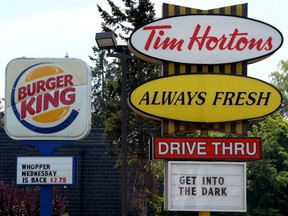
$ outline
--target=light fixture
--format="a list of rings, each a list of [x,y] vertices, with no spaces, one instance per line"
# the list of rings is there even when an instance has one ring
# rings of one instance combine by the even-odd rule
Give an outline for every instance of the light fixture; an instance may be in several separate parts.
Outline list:
[[[114,34],[111,30],[110,32],[106,32],[96,33],[95,39],[97,43],[99,49],[115,49],[117,46],[117,42]]]

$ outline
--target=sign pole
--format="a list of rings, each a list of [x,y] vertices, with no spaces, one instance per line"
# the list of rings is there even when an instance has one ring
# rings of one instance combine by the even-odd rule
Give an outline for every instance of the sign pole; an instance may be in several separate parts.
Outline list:
[[[201,138],[202,137],[207,137],[208,135],[208,130],[204,129],[200,131]],[[199,216],[210,216],[210,212],[205,212],[207,211],[203,212],[199,212]]]
[[[52,207],[53,209],[52,202],[52,186],[40,186],[40,216],[52,216]],[[66,144],[61,144],[60,145],[61,141],[56,142],[56,146],[50,145],[50,148],[45,147],[45,148],[42,146],[49,146],[47,145],[43,145],[43,143],[41,141],[37,142],[37,141],[33,143],[36,145],[38,144],[38,148],[42,156],[52,156],[54,151],[57,147],[57,143],[60,146],[64,145]],[[46,141],[47,143],[51,143],[50,141]]]
[[[210,216],[210,212],[199,212],[199,216]]]
[[[40,216],[52,216],[52,186],[41,186],[40,189]]]
[[[52,186],[40,186],[40,216],[52,216],[52,194]],[[37,142],[37,141],[34,143],[38,143],[38,148],[42,156],[52,156],[54,151],[56,148],[57,147],[53,146],[49,148],[43,148],[39,147],[44,145],[43,144],[41,145],[42,142],[41,141]],[[47,144],[46,146],[48,146]],[[49,144],[49,141],[48,142]]]

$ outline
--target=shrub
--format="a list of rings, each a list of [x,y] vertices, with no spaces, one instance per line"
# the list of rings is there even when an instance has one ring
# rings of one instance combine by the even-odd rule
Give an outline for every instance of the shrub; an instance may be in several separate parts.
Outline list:
[[[0,215],[12,215],[31,216],[35,216],[40,215],[40,187],[26,188],[20,188],[16,187],[13,181],[11,185],[7,184],[0,180]],[[52,199],[53,211],[53,216],[60,215],[64,214],[68,203],[65,198],[59,194],[56,187],[53,187],[53,195]]]

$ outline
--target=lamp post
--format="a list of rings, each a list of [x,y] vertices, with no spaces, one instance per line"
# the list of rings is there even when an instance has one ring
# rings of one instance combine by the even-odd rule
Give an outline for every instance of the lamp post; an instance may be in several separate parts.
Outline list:
[[[117,42],[115,36],[113,32],[103,32],[101,33],[96,33],[95,39],[99,49],[105,49],[109,50],[112,49],[116,52],[107,54],[108,57],[115,57],[121,59],[122,69],[122,76],[121,83],[122,81],[121,96],[121,136],[122,147],[121,150],[121,159],[122,173],[121,171],[122,183],[121,191],[122,197],[122,216],[127,216],[127,159],[128,139],[128,135],[127,122],[128,118],[127,95],[127,59],[137,59],[137,58],[129,54],[127,46],[117,46]]]

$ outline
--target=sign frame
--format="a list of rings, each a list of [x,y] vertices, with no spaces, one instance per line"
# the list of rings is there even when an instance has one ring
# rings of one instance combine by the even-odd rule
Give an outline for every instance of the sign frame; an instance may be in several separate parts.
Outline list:
[[[80,59],[76,58],[17,58],[12,60],[7,64],[5,74],[5,96],[6,100],[5,107],[4,128],[8,136],[16,140],[78,140],[87,136],[91,129],[91,70],[87,63]]]
[[[247,212],[247,199],[246,176],[246,162],[205,162],[183,161],[166,161],[165,165],[165,169],[164,194],[164,208],[169,211],[203,211],[226,212]],[[209,198],[204,200],[197,197],[198,188],[194,191],[196,194],[189,194],[188,198],[185,202],[181,199],[177,197],[173,199],[171,198],[172,194],[172,190],[169,185],[172,184],[176,187],[171,180],[171,168],[173,164],[176,165],[188,165],[197,166],[201,167],[192,174],[200,176],[203,175],[207,175],[207,173],[202,174],[200,169],[207,169],[208,166],[213,166],[213,175],[219,175],[219,167],[223,165],[222,172],[224,168],[226,171],[228,166],[232,166],[231,170],[235,172],[235,167],[238,166],[238,169],[242,172],[239,176],[240,185],[241,189],[236,189],[235,191],[242,189],[242,192],[239,196],[239,201],[236,197],[237,205],[235,208],[235,204],[229,204],[232,206],[223,206],[225,204],[224,199],[222,203],[220,200],[222,206],[213,206],[211,203],[216,203],[216,199],[210,202]],[[175,201],[182,204],[182,208],[179,206],[174,206],[171,204]],[[198,184],[197,177],[195,182],[192,182],[192,177],[190,176],[189,182],[191,186],[193,183]],[[190,207],[187,207],[187,203],[193,202],[198,204],[196,205],[191,204]],[[206,202],[212,206],[210,206],[203,204],[201,207],[200,204]],[[185,174],[189,175],[185,169]],[[230,191],[226,193],[232,194]],[[216,169],[218,165],[218,171]],[[192,189],[191,187],[190,193],[191,193]],[[186,182],[188,182],[188,178]]]
[[[76,156],[19,156],[17,157],[16,170],[16,185],[21,186],[76,186],[78,183],[78,160]],[[43,169],[48,167],[51,172],[58,172],[58,171],[62,172],[66,172],[68,171],[71,175],[71,179],[70,183],[68,183],[64,182],[66,177],[64,176],[49,176],[45,178],[53,178],[50,182],[44,183],[23,183],[24,179],[22,179],[22,184],[20,178],[24,178],[18,174],[24,170],[19,166],[23,165],[23,163],[19,163],[19,160],[31,160],[31,158],[34,162],[35,160],[39,161],[38,167],[41,163],[43,167]],[[71,166],[70,169],[62,171],[61,170],[54,170],[52,171],[50,170],[51,164],[48,164],[48,163],[50,159],[50,163],[52,162],[64,160],[64,159],[69,160],[71,160],[71,164],[67,165]],[[45,170],[41,170],[42,168],[35,172],[41,172]],[[36,164],[32,164],[33,166],[38,165]],[[50,183],[53,182],[54,180],[54,183]],[[64,165],[63,163],[62,166]],[[67,160],[66,163],[67,164]]]

